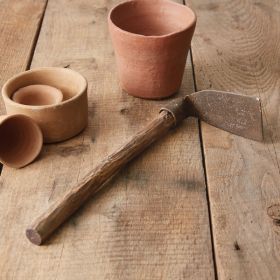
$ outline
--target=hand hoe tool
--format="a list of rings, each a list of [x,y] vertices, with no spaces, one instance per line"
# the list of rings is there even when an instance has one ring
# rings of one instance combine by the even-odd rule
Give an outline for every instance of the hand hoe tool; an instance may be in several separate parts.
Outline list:
[[[251,139],[261,141],[263,137],[262,130],[262,119],[260,98],[246,96],[234,93],[212,90],[206,90],[204,91],[196,92],[174,100],[165,107],[161,109],[157,117],[153,120],[142,130],[135,135],[130,140],[117,150],[102,161],[63,197],[55,203],[51,205],[49,209],[36,219],[26,231],[27,238],[33,243],[37,245],[43,244],[46,239],[81,206],[94,194],[102,188],[109,179],[119,171],[131,160],[142,152],[149,146],[164,135],[173,127],[177,125],[186,118],[192,116],[231,133]]]

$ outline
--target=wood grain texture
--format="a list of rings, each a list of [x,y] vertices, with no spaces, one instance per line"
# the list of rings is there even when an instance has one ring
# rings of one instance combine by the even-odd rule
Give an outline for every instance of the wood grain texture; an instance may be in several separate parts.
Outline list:
[[[26,235],[31,242],[37,245],[41,245],[50,237],[53,232],[67,220],[97,192],[106,187],[106,183],[115,175],[121,171],[130,161],[143,152],[156,141],[164,137],[176,123],[176,119],[170,112],[162,111],[161,113],[140,131],[115,151],[104,159],[92,170],[70,189],[67,193],[48,208],[46,212],[42,213],[26,231]]]
[[[212,88],[233,91],[261,97],[262,101],[265,139],[264,144],[240,138],[202,123],[202,134],[208,183],[216,260],[219,279],[279,279],[280,255],[280,245],[279,224],[269,217],[267,210],[272,204],[279,207],[280,197],[280,171],[279,167],[280,145],[280,116],[279,112],[280,98],[279,92],[280,84],[280,2],[271,0],[263,1],[252,0],[216,1],[197,0],[192,2],[198,16],[198,23],[193,45],[193,58],[197,90]]]
[[[86,0],[79,1],[57,0],[49,0],[42,28],[31,67],[48,66],[70,67],[85,75],[89,82],[89,125],[82,135],[60,144],[45,146],[41,156],[36,162],[21,170],[4,169],[0,191],[0,220],[2,232],[0,238],[0,269],[3,279],[204,279],[214,279],[208,214],[197,122],[192,119],[188,120],[134,161],[101,192],[87,204],[44,246],[38,247],[33,245],[25,238],[24,231],[30,221],[66,192],[76,182],[82,178],[107,155],[118,147],[158,114],[159,108],[170,100],[157,102],[137,99],[122,93],[118,85],[114,56],[108,33],[106,17],[109,10],[118,1],[100,0],[96,1]],[[193,92],[193,81],[191,65],[188,62],[180,95]]]
[[[1,20],[0,27],[0,34],[1,38],[0,43],[0,86],[1,87],[6,80],[17,73],[25,70],[29,65],[34,46],[47,0],[26,0],[22,1],[14,0],[8,1],[0,1],[0,16]],[[1,97],[0,106],[1,114],[5,113],[4,105]]]

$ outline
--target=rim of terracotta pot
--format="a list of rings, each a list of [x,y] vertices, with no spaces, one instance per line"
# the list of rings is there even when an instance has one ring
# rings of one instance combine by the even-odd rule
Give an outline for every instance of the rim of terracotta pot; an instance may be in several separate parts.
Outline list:
[[[108,21],[119,31],[123,33],[128,35],[133,36],[140,38],[149,38],[153,39],[170,37],[180,33],[184,32],[189,29],[196,23],[197,19],[196,13],[189,7],[169,0],[159,0],[161,1],[155,0],[157,1],[151,0],[127,0],[129,1],[124,1],[114,6],[110,11],[108,17]],[[184,8],[185,9],[192,14],[193,17],[189,24],[184,28],[180,29],[176,31],[160,35],[146,35],[130,32],[125,30],[121,28],[113,22],[112,17],[112,15],[116,9],[129,3],[133,3],[134,2],[147,2],[152,5],[154,1],[155,2],[163,2],[168,3],[175,6],[180,6],[180,8]]]
[[[2,158],[2,155],[0,158],[0,162],[10,167],[15,168],[21,168],[33,162],[41,152],[43,145],[43,135],[41,130],[38,124],[31,118],[25,115],[21,114],[13,114],[11,115],[6,115],[4,120],[2,120],[1,125],[1,126],[6,122],[12,119],[14,119],[19,118],[17,119],[28,121],[29,125],[31,125],[33,129],[34,129],[36,134],[37,147],[38,148],[33,151],[32,155],[27,155],[25,161],[19,162],[11,162],[6,160]]]
[[[52,108],[56,108],[72,102],[80,97],[88,87],[88,83],[85,77],[79,73],[73,70],[68,68],[58,67],[39,67],[41,68],[36,68],[25,71],[17,74],[6,81],[2,88],[2,96],[3,98],[5,103],[20,107],[20,108],[40,110],[45,109]],[[7,87],[17,79],[23,76],[28,75],[35,72],[46,71],[44,70],[55,71],[60,71],[71,72],[79,78],[81,82],[81,89],[73,96],[72,97],[61,102],[56,104],[42,105],[27,105],[16,102],[12,100],[13,93],[9,96],[7,89]]]

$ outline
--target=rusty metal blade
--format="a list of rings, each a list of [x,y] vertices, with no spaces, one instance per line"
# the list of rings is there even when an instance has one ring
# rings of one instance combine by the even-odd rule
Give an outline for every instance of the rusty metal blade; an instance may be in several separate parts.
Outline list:
[[[260,99],[257,97],[252,97],[234,93],[212,90],[206,90],[204,91],[196,92],[186,97],[185,100],[192,108],[193,112],[192,114],[202,120],[214,126],[240,136],[259,141],[263,141],[262,115]]]

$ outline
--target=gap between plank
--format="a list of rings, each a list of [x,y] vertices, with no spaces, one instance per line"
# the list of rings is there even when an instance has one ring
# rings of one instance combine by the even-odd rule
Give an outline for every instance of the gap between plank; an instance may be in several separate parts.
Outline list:
[[[29,70],[34,56],[34,54],[37,44],[41,29],[43,22],[43,21],[47,7],[48,3],[48,0],[46,0],[45,4],[40,20],[39,20],[37,29],[35,35],[33,39],[31,50],[28,59],[27,64],[25,70]]]
[[[208,212],[209,220],[210,232],[211,238],[212,256],[213,260],[214,268],[215,279],[218,280],[216,257],[214,245],[214,238],[212,222],[212,218],[209,193],[208,188],[208,181],[206,167],[205,153],[204,149],[202,133],[201,122],[202,121],[198,120],[198,125],[200,144],[201,149],[202,163],[204,174],[204,178],[206,189],[206,196]],[[197,90],[196,77],[195,72],[193,58],[192,52],[192,48],[190,48],[190,55],[192,71],[194,87],[195,93]],[[183,0],[185,6],[185,0]]]
[[[199,136],[201,151],[202,163],[204,174],[204,178],[206,190],[206,197],[208,212],[210,231],[211,244],[212,252],[212,256],[214,268],[214,276],[216,280],[218,280],[216,257],[214,243],[214,238],[212,222],[212,218],[210,202],[207,173],[206,166],[205,154],[203,142],[202,131],[201,122],[202,121],[198,120],[198,126]],[[193,84],[195,92],[197,91],[196,75],[195,73],[193,57],[192,51],[192,47],[189,48],[190,56],[193,80]],[[186,4],[186,0],[183,0],[183,4],[187,6]],[[195,37],[195,32],[194,35]]]

